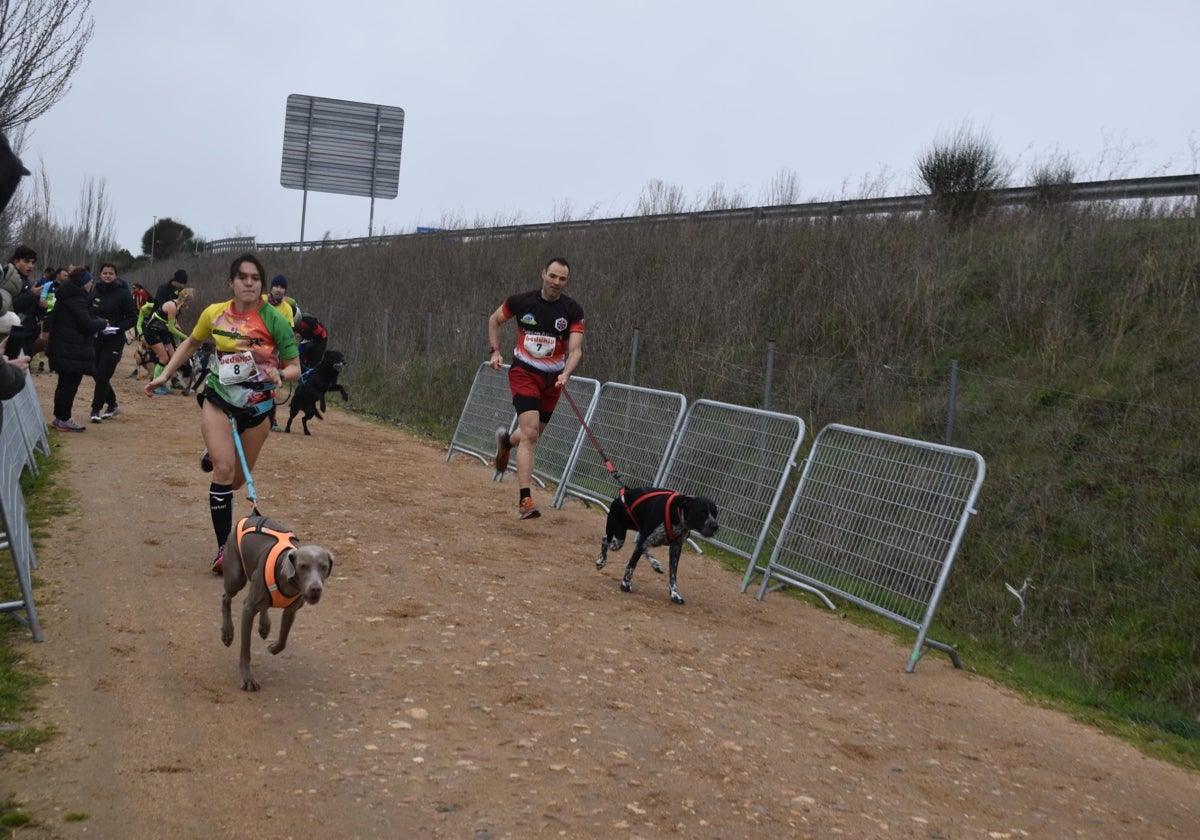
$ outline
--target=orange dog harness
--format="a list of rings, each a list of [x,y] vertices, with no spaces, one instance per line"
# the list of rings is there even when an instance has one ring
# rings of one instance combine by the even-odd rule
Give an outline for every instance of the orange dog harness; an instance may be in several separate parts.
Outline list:
[[[246,566],[245,555],[243,548],[243,538],[250,533],[264,534],[274,538],[275,542],[264,560],[264,580],[271,597],[271,607],[281,608],[289,606],[300,597],[301,592],[291,596],[286,596],[279,592],[276,576],[278,563],[284,551],[290,549],[294,551],[298,548],[294,534],[265,527],[266,516],[251,516],[240,519],[236,526],[238,550],[244,573],[249,581],[250,573]]]

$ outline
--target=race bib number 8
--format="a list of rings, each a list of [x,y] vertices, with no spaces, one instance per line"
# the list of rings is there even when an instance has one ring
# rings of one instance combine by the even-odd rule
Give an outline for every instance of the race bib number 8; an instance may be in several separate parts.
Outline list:
[[[556,340],[553,336],[549,336],[530,334],[524,336],[524,348],[533,358],[547,358],[553,355],[556,345]]]
[[[243,383],[251,380],[255,377],[257,370],[252,354],[248,351],[223,353],[219,355],[219,365],[218,374],[220,383],[228,385]]]

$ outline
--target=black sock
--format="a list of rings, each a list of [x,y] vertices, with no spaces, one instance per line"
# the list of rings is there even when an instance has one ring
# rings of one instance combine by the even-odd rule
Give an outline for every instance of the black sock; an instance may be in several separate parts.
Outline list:
[[[232,528],[233,490],[232,485],[224,485],[212,483],[209,490],[210,500],[210,509],[213,527],[219,548],[224,545]]]
[[[531,492],[530,488],[520,488],[520,494],[519,499],[523,500],[531,497]]]

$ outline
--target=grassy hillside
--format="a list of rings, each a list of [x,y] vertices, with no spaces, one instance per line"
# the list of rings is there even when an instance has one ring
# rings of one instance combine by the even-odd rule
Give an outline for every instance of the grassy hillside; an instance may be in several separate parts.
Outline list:
[[[989,474],[939,612],[934,637],[960,645],[965,660],[1065,679],[1081,691],[1117,697],[1125,717],[1153,719],[1178,734],[1200,741],[1200,539],[1197,287],[1200,276],[1200,226],[1190,205],[1074,208],[994,214],[957,233],[929,217],[829,219],[817,222],[635,225],[543,236],[456,242],[433,236],[413,237],[380,247],[266,256],[269,273],[285,272],[302,307],[328,322],[334,346],[349,354],[356,405],[448,440],[484,349],[483,321],[507,294],[536,287],[540,266],[559,253],[572,261],[571,293],[588,312],[583,375],[756,406],[764,402],[769,347],[774,347],[770,408],[803,416],[811,435],[831,421],[942,442],[947,439],[951,364],[958,363],[952,442],[983,454]],[[224,294],[228,256],[187,263],[203,302]],[[1028,579],[1023,612],[1004,584],[1019,588]]]

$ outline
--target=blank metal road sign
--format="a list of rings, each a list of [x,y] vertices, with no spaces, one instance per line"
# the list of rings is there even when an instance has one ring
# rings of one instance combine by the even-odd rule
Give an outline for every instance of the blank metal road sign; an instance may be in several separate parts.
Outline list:
[[[403,108],[292,94],[287,99],[282,160],[281,185],[287,188],[391,199],[397,196],[404,118]]]

